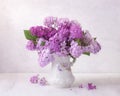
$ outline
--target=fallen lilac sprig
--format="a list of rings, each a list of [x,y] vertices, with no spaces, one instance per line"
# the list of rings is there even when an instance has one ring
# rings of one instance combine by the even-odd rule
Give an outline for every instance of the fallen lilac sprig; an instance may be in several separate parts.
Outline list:
[[[88,90],[91,90],[96,89],[96,85],[93,85],[93,83],[88,83]]]
[[[40,85],[43,86],[47,85],[47,81],[46,81],[45,77],[42,77],[39,81]]]
[[[96,85],[95,85],[92,83],[88,83],[87,86],[86,86],[82,84],[81,84],[77,87],[82,88],[87,88],[88,90],[92,90],[96,89]]]
[[[77,87],[82,88],[83,88],[83,84],[81,84]]]
[[[40,75],[35,75],[37,76],[33,76],[30,78],[30,82],[33,84],[37,84],[39,79],[38,76]]]
[[[35,75],[37,76],[33,76],[30,78],[30,82],[33,84],[41,84],[39,85],[43,86],[47,85],[47,81],[45,77],[43,77],[39,78],[39,75]]]

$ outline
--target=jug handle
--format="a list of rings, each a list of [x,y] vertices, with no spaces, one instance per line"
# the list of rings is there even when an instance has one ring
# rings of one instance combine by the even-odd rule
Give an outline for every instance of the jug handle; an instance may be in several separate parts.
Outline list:
[[[76,58],[75,58],[71,56],[73,60],[70,62],[70,65],[73,66],[73,65],[76,61]]]

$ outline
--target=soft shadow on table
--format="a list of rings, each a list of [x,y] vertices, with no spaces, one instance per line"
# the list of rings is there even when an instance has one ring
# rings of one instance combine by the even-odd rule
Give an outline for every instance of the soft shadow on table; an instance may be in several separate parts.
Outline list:
[[[73,85],[73,87],[77,87],[81,84],[85,84],[92,83],[98,86],[102,86],[113,85],[119,85],[120,87],[120,74],[117,75],[119,76],[111,75],[107,74],[109,75],[98,75],[100,74],[93,76],[95,75],[83,75],[75,76],[75,81]]]

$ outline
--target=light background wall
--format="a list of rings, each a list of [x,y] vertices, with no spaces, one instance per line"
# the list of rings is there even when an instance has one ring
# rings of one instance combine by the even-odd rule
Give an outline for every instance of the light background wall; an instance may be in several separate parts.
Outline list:
[[[79,21],[84,29],[88,29],[94,37],[95,36],[96,36],[102,47],[102,48],[101,52],[96,55],[86,56],[81,56],[74,65],[73,67],[73,71],[76,72],[120,72],[120,0],[0,0],[0,72],[46,72],[50,69],[50,65],[44,68],[40,68],[40,67],[37,61],[37,53],[35,52],[31,52],[25,49],[25,45],[27,41],[24,36],[23,31],[24,29],[28,29],[30,26],[34,25],[38,25],[42,24],[44,17],[48,16],[67,17],[71,19],[74,19]]]

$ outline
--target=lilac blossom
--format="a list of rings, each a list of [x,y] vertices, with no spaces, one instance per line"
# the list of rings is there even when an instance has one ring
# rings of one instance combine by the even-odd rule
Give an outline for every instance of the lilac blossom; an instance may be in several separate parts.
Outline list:
[[[101,50],[101,47],[99,43],[93,39],[91,42],[91,43],[90,47],[91,45],[90,49],[91,48],[90,52],[94,54],[95,54]]]
[[[77,42],[73,41],[71,42],[71,46],[69,50],[70,50],[70,54],[74,57],[77,58],[82,54],[82,50],[81,46],[79,46]]]
[[[61,56],[70,56],[74,58],[77,58],[86,52],[95,54],[99,52],[101,49],[101,47],[99,43],[93,38],[89,32],[90,31],[83,31],[81,25],[76,21],[70,20],[67,18],[60,18],[54,17],[50,16],[52,17],[46,17],[44,21],[44,26],[33,26],[27,31],[31,33],[32,34],[27,34],[24,36],[29,36],[28,40],[29,40],[26,47],[30,50],[36,50],[38,53],[39,57],[38,62],[39,62],[41,67],[47,66],[46,65],[54,60],[54,58],[53,54],[55,54]]]
[[[70,33],[70,38],[75,39],[83,38],[82,37],[82,33],[83,35],[81,27],[79,24],[79,23],[73,21],[71,22]]]
[[[68,49],[67,45],[66,47],[66,42],[62,42],[60,45],[60,51],[55,53],[58,55],[61,56],[67,56],[69,54]]]
[[[59,28],[58,32],[59,31],[57,34],[57,38],[59,38],[60,42],[62,42],[67,41],[70,34],[68,29],[66,28]]]
[[[91,84],[93,83],[88,83],[88,90],[91,90],[96,89],[96,85]]]
[[[34,84],[38,83],[39,79],[37,74],[36,76],[32,76],[30,79],[30,82]]]
[[[33,41],[29,40],[27,43],[26,48],[29,50],[34,51],[36,48],[35,43],[34,45]]]
[[[42,77],[39,82],[40,85],[43,86],[47,85],[47,79],[46,81],[45,77]]]
[[[44,27],[40,26],[33,26],[35,27],[31,27],[30,30],[31,34],[34,36],[36,36],[40,38],[41,37],[47,34],[44,32]]]
[[[47,81],[45,77],[43,77],[39,78],[39,75],[35,75],[37,76],[33,76],[30,78],[30,82],[33,84],[41,84],[39,85],[43,86],[47,85]]]
[[[88,90],[92,90],[96,89],[96,85],[93,85],[93,83],[88,83],[87,85],[85,84],[86,85],[81,84],[77,87],[82,88],[87,88]]]
[[[60,39],[59,39],[57,34],[54,35],[54,36],[49,39],[49,49],[53,52],[59,52],[60,50]]]
[[[87,46],[82,46],[82,48],[83,54],[85,52],[89,52],[95,54],[101,50],[101,47],[99,43],[93,39],[92,39],[89,45]]]
[[[57,33],[57,30],[53,28],[48,28],[50,29],[46,31],[48,31],[46,35],[44,37],[48,40],[52,37]]]
[[[44,21],[44,25],[48,27],[55,27],[55,26],[57,19],[58,18],[54,17],[50,16],[52,17],[46,17]]]
[[[91,45],[90,44],[93,38],[92,37],[90,33],[88,33],[90,32],[86,30],[83,36],[83,40],[82,38],[83,42],[87,45]]]
[[[48,41],[42,38],[40,38],[37,40],[36,49],[40,52],[46,48],[47,48],[49,44]]]
[[[59,27],[66,27],[70,25],[70,22],[68,18],[59,18],[57,21],[58,28]]]
[[[91,34],[87,31],[86,31],[83,38],[83,43],[84,41],[85,46],[82,46],[83,53],[84,52],[89,52],[95,54],[101,50],[101,47],[99,43],[93,38],[92,38]]]
[[[49,49],[46,49],[42,50],[42,51],[39,55],[39,59],[38,60],[40,64],[41,67],[44,67],[45,66],[54,60],[54,58],[52,54],[50,54],[50,50]]]

